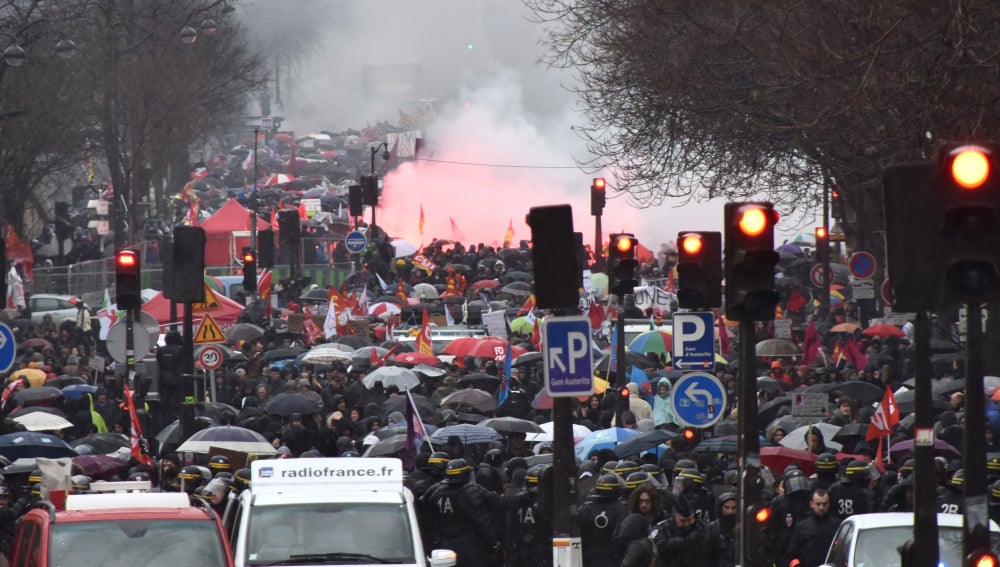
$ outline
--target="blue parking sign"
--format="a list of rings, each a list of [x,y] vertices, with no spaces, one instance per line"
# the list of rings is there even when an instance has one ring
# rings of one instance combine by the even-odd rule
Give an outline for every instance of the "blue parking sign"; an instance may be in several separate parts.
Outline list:
[[[713,314],[709,312],[685,312],[674,314],[672,327],[673,345],[672,360],[675,368],[685,370],[692,370],[713,371],[715,364],[715,327]]]
[[[543,321],[541,332],[543,340],[544,381],[547,394],[552,397],[573,397],[593,394],[593,365],[589,318],[578,316],[572,317],[548,317]]]

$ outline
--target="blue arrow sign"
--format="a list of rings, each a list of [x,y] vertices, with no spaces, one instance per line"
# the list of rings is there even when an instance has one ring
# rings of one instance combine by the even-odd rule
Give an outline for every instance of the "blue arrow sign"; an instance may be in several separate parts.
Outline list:
[[[0,323],[0,373],[5,373],[12,367],[15,359],[16,351],[16,342],[13,334],[10,328],[6,324]]]
[[[593,362],[589,319],[581,316],[572,317],[548,317],[543,321],[541,332],[543,339],[544,382],[547,394],[552,397],[573,397],[593,394]]]
[[[348,252],[357,254],[362,252],[365,248],[367,244],[367,239],[364,233],[355,229],[346,235],[344,241],[345,246]]]
[[[671,400],[675,416],[684,425],[690,427],[709,427],[721,419],[727,403],[727,396],[725,388],[715,376],[704,372],[693,372],[683,376],[675,383],[672,391]]]
[[[685,312],[674,314],[672,326],[673,335],[673,346],[672,359],[674,367],[683,370],[694,370],[713,371],[715,364],[715,349],[714,345],[715,331],[714,318],[712,312]]]

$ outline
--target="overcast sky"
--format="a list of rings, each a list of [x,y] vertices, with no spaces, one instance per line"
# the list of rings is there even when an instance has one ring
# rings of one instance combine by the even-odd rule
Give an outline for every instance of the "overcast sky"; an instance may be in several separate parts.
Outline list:
[[[585,123],[582,114],[574,109],[577,99],[566,87],[575,81],[571,71],[551,69],[538,62],[543,53],[540,25],[527,21],[528,13],[519,0],[378,0],[378,4],[329,0],[329,20],[321,26],[326,38],[295,74],[296,80],[283,88],[285,126],[296,131],[361,129],[378,121],[399,122],[398,110],[416,111],[419,99],[435,98],[435,119],[423,135],[433,144],[435,162],[420,161],[404,165],[385,179],[386,191],[376,220],[392,234],[419,243],[419,211],[422,206],[426,220],[423,240],[454,237],[450,221],[454,219],[467,242],[500,242],[509,223],[515,229],[515,241],[531,238],[524,218],[530,207],[567,203],[573,205],[575,230],[583,232],[585,243],[594,243],[594,219],[590,214],[589,189],[593,175],[575,165],[593,159],[572,128]],[[721,230],[723,201],[688,204],[668,201],[649,210],[630,207],[611,190],[603,220],[603,235],[619,231],[632,232],[651,249],[675,238],[678,230]],[[297,14],[269,9],[267,22]],[[613,188],[613,172],[602,172]]]

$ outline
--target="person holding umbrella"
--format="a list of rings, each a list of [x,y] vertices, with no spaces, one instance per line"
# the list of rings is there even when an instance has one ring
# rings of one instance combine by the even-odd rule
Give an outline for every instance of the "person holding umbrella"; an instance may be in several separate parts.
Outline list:
[[[657,391],[653,399],[653,418],[655,426],[668,425],[672,425],[676,423],[673,413],[671,395],[671,384],[668,378],[664,377],[657,382]]]

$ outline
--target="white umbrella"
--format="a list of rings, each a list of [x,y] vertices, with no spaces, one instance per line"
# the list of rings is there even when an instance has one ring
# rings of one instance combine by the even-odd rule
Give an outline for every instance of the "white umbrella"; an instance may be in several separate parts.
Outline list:
[[[384,387],[396,386],[400,391],[420,385],[420,380],[414,372],[407,368],[395,366],[384,366],[376,369],[365,376],[362,380],[363,384],[369,389],[373,388],[376,382],[381,382]]]
[[[840,430],[840,426],[821,422],[813,424],[801,426],[788,433],[781,439],[780,444],[788,448],[804,450],[808,450],[805,434],[810,428],[817,429],[822,433],[826,447],[840,451],[843,447],[841,443],[832,441],[833,436]]]
[[[335,361],[341,361],[349,364],[353,362],[353,348],[349,351],[341,349],[336,343],[318,345],[312,349],[303,357],[302,362],[309,364],[330,364]]]
[[[531,442],[554,441],[554,422],[548,422],[540,425],[544,433],[530,433],[526,435],[526,441]],[[591,430],[582,425],[576,424],[572,424],[572,434],[575,444],[592,432]]]
[[[399,239],[391,241],[395,251],[395,258],[398,258],[410,256],[417,252],[417,247],[413,244],[406,240]]]
[[[434,299],[439,297],[439,293],[433,285],[426,283],[419,283],[413,286],[413,290],[410,294],[410,298],[421,299]]]
[[[368,314],[386,320],[393,316],[397,316],[401,314],[401,306],[395,303],[387,301],[375,303],[368,308]]]
[[[196,432],[187,440],[176,449],[181,453],[187,451],[198,453],[208,453],[213,446],[239,452],[272,455],[277,451],[266,438],[258,432],[237,426],[215,426]]]
[[[13,417],[12,420],[22,425],[29,431],[55,431],[73,427],[72,423],[60,416],[43,412],[34,412]]]

